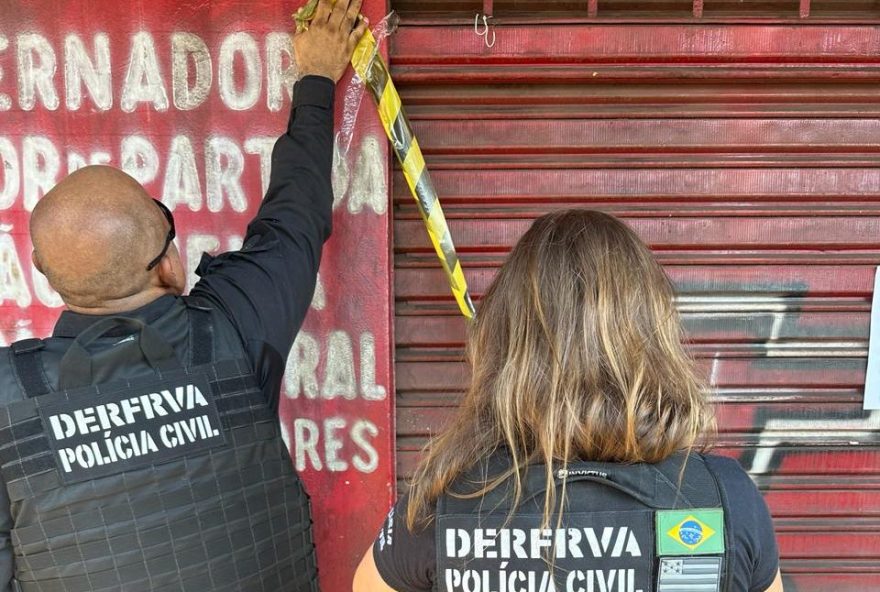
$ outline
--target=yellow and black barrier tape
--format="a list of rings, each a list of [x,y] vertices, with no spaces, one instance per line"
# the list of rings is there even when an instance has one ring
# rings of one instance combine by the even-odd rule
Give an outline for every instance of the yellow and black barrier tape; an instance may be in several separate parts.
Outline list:
[[[410,123],[403,109],[400,97],[394,85],[386,63],[379,52],[378,44],[372,32],[368,29],[354,51],[351,63],[355,71],[364,82],[377,103],[380,119],[397,157],[401,163],[405,179],[415,200],[462,314],[469,319],[473,318],[475,310],[441,205]],[[307,28],[307,24],[313,16],[318,0],[312,0],[294,15],[298,29]]]
[[[397,157],[401,163],[405,179],[417,204],[436,252],[447,275],[451,288],[462,314],[469,319],[474,317],[475,309],[468,291],[467,285],[443,211],[420,148],[384,60],[379,53],[377,42],[369,29],[355,50],[351,62],[358,76],[366,83],[378,106],[379,116]]]

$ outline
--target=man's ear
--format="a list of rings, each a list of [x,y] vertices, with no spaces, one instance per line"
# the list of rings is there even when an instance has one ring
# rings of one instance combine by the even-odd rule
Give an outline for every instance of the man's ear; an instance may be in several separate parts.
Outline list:
[[[175,245],[172,243],[166,254],[159,263],[156,268],[159,281],[163,288],[169,288],[178,294],[182,294],[185,288],[186,280],[183,270],[182,262],[180,261],[180,257]]]
[[[45,273],[42,268],[37,252],[34,249],[31,254],[31,259],[34,266],[39,272],[45,275]]]

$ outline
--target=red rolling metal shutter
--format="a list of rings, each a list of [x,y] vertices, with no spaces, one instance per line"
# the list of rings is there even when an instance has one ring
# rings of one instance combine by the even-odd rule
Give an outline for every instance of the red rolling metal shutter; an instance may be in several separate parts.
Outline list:
[[[866,591],[880,588],[880,414],[861,411],[873,273],[880,260],[880,12],[879,2],[645,2],[614,0],[595,2],[494,2],[495,47],[474,33],[474,13],[493,9],[474,2],[398,0],[403,24],[391,44],[393,71],[444,206],[473,294],[479,298],[513,243],[536,216],[553,209],[576,205],[603,209],[626,219],[651,245],[681,292],[680,307],[699,363],[714,384],[719,405],[719,452],[738,458],[765,493],[776,521],[788,591]],[[397,423],[399,475],[409,476],[427,436],[441,427],[468,379],[462,360],[465,329],[399,170],[394,176]]]

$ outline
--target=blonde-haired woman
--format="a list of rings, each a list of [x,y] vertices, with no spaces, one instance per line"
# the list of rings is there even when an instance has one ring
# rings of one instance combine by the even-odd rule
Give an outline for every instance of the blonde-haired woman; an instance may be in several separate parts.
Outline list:
[[[714,432],[714,417],[703,386],[684,350],[670,282],[649,251],[632,230],[612,216],[595,211],[569,210],[541,216],[518,242],[485,295],[469,338],[472,380],[452,424],[429,445],[408,492],[391,511],[374,545],[365,555],[354,580],[354,591],[576,592],[781,592],[776,541],[768,510],[757,488],[735,461],[704,453],[707,435]]]

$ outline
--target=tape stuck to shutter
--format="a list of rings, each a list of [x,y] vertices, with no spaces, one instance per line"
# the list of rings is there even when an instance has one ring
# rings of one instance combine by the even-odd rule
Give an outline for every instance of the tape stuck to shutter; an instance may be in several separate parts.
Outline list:
[[[403,108],[401,99],[394,85],[388,68],[379,51],[379,43],[376,36],[368,29],[356,48],[351,61],[354,70],[370,91],[377,103],[380,119],[403,170],[404,177],[417,204],[435,251],[447,276],[451,289],[462,314],[470,320],[476,313],[438,195],[434,187],[418,142]],[[314,1],[301,8],[294,16],[298,30],[306,29],[318,2]],[[380,28],[383,36],[388,34],[393,17],[388,15]],[[343,128],[351,129],[351,122],[347,120],[343,122]],[[347,150],[347,142],[342,149]]]
[[[394,85],[384,60],[379,53],[377,43],[369,29],[355,50],[352,62],[356,72],[366,83],[378,105],[380,119],[403,169],[404,176],[421,214],[436,252],[445,271],[453,293],[463,315],[468,318],[473,318],[475,311],[447,223],[437,194],[432,182],[418,142],[402,106],[400,97]]]

